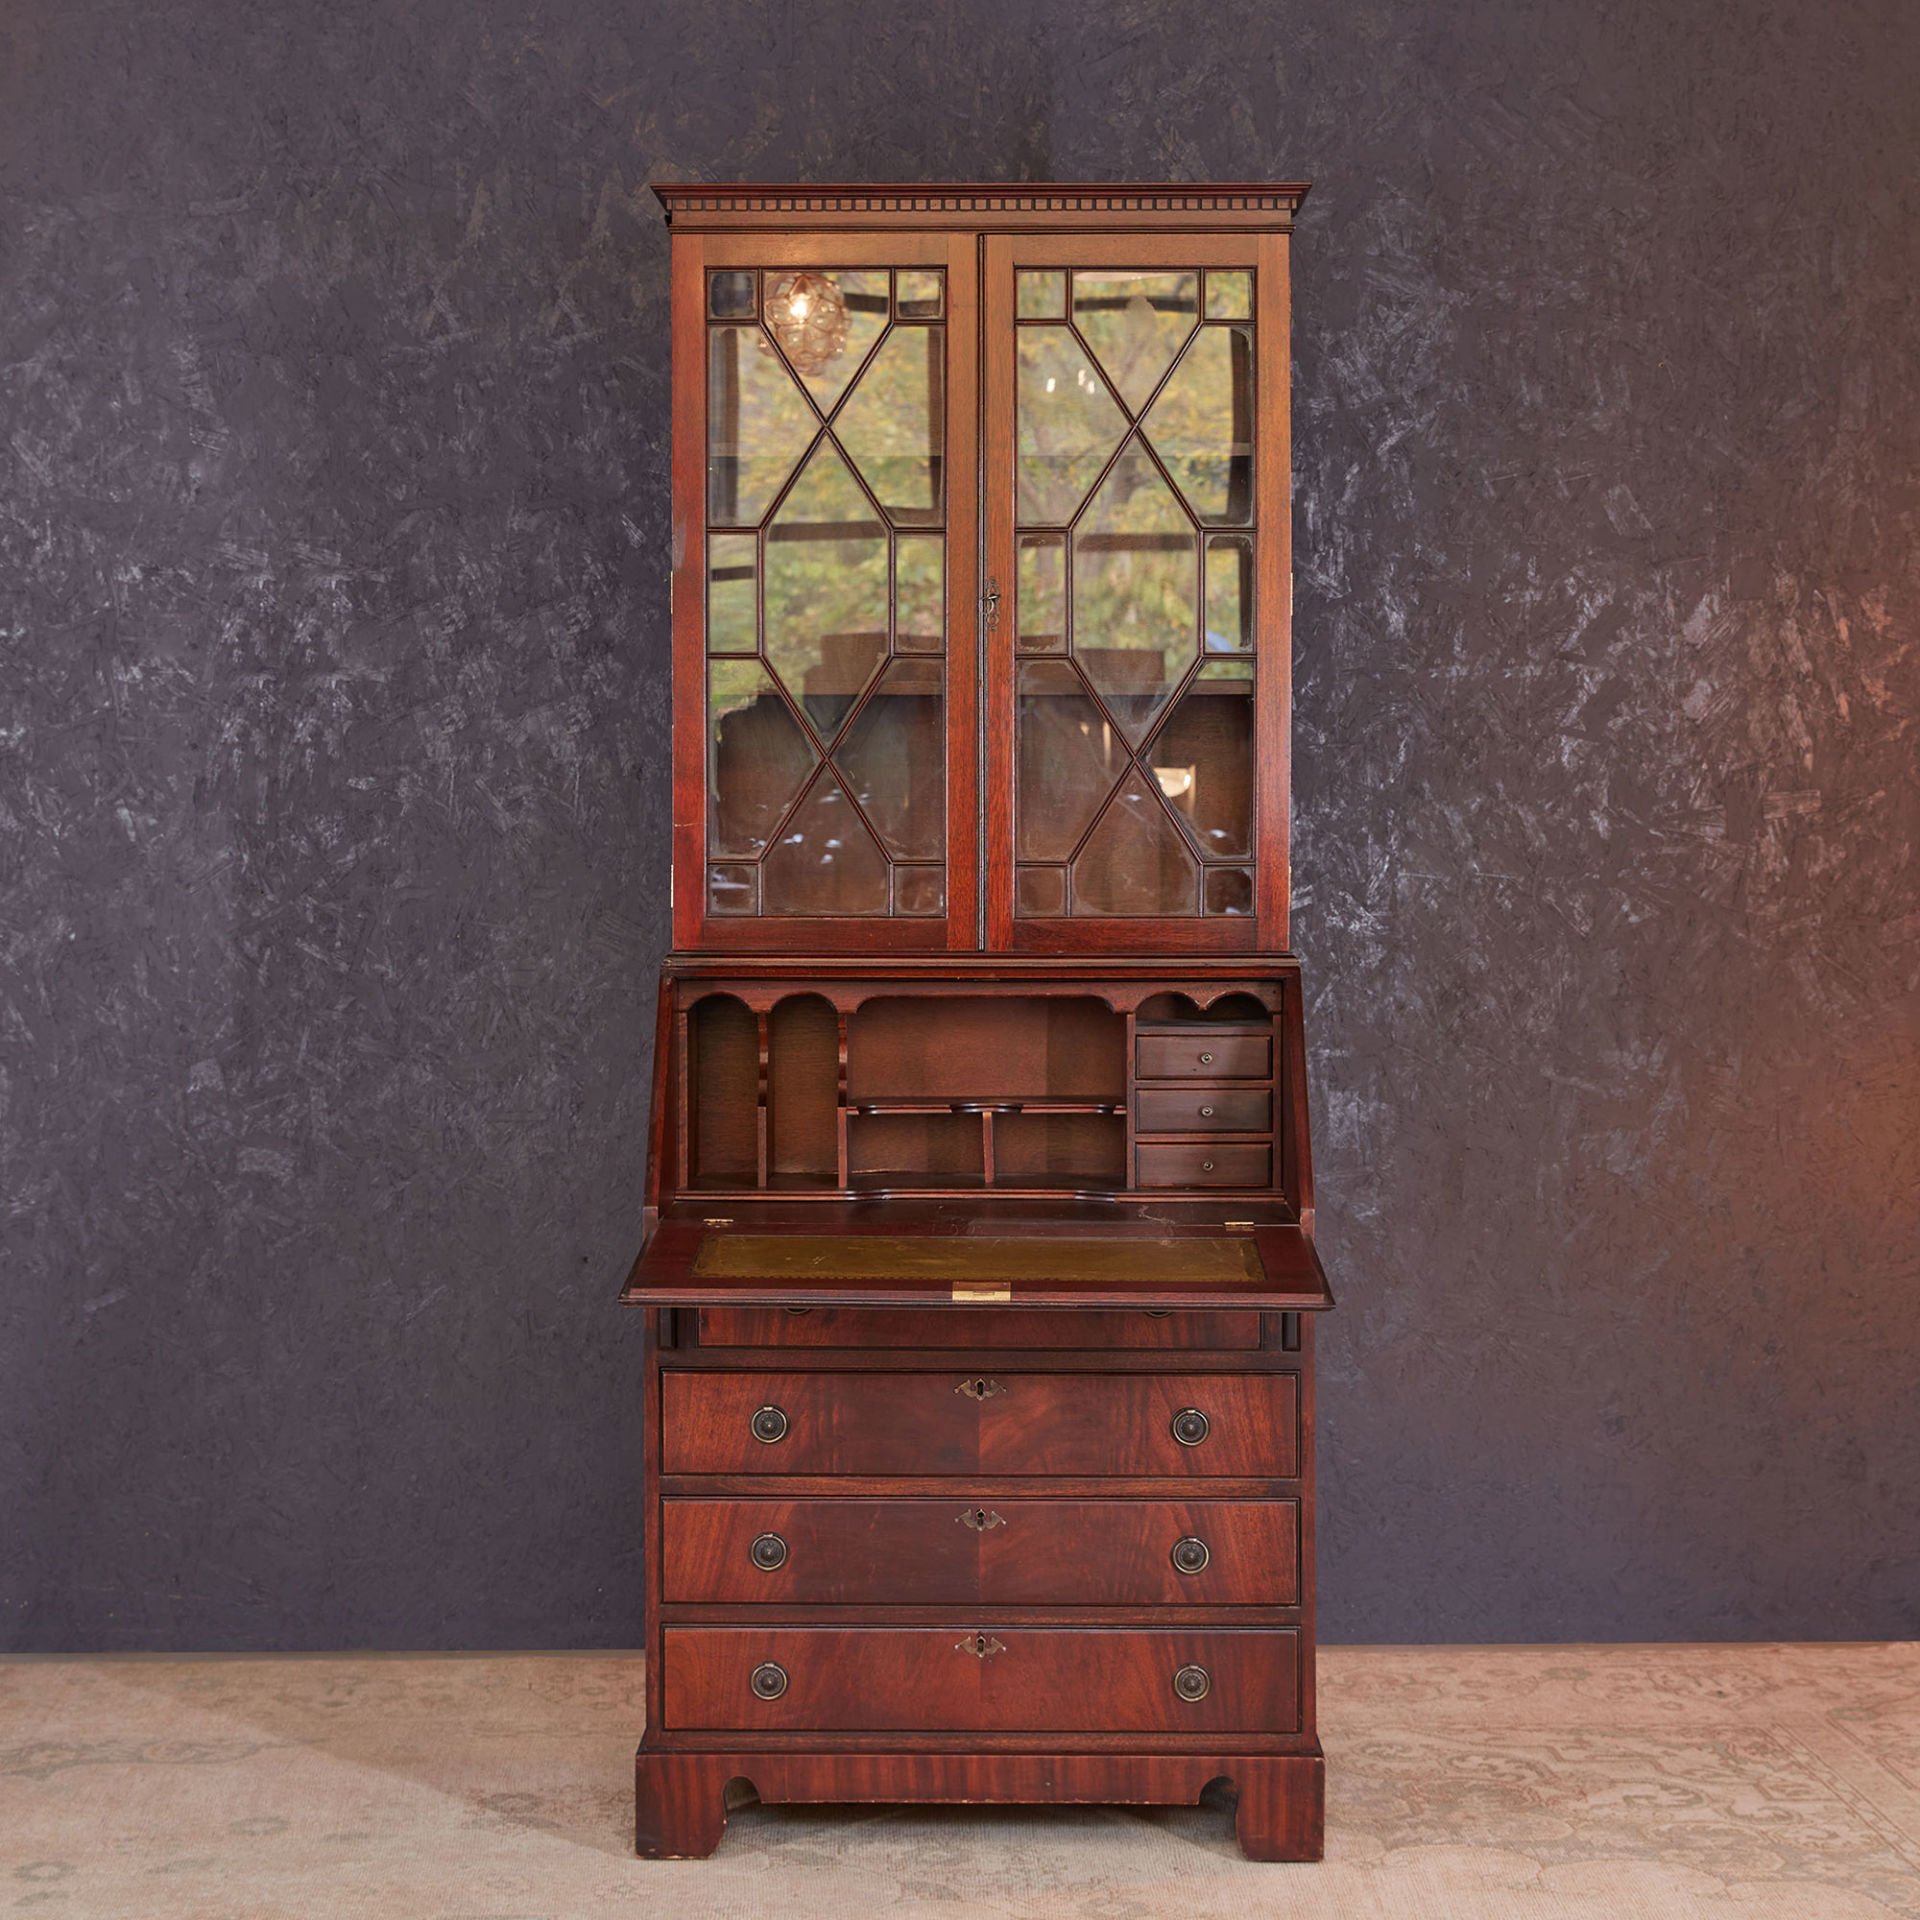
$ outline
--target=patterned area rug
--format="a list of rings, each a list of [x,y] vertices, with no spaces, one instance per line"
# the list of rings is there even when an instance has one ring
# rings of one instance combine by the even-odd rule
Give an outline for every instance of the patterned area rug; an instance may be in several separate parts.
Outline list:
[[[1920,1645],[1331,1650],[1323,1654],[1321,1709],[1330,1780],[1328,1861],[1320,1867],[1254,1866],[1239,1860],[1223,1808],[1045,1811],[740,1808],[712,1862],[645,1864],[630,1855],[630,1756],[641,1714],[639,1662],[605,1655],[22,1660],[0,1663],[0,1914],[180,1920],[314,1916],[316,1920],[573,1920],[574,1916],[854,1919],[873,1913],[1007,1920],[1226,1920],[1256,1913],[1338,1920],[1868,1920],[1920,1915]]]

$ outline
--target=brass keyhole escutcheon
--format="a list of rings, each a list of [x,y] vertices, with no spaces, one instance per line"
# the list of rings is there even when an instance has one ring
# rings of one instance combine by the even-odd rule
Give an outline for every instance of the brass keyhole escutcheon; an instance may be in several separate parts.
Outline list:
[[[956,1392],[977,1402],[981,1402],[1004,1393],[1006,1389],[998,1381],[988,1378],[974,1377],[960,1381],[955,1388]]]
[[[1173,1677],[1173,1686],[1178,1698],[1193,1704],[1206,1698],[1211,1688],[1210,1675],[1204,1667],[1197,1664],[1189,1664],[1178,1668]]]
[[[1005,1651],[1005,1643],[994,1636],[979,1631],[955,1644],[957,1650],[983,1661]]]
[[[1179,1444],[1188,1447],[1198,1446],[1206,1439],[1210,1430],[1210,1421],[1205,1413],[1195,1408],[1185,1408],[1176,1413],[1171,1423],[1171,1433]]]
[[[788,1545],[781,1535],[769,1532],[755,1536],[750,1546],[750,1559],[759,1570],[771,1572],[784,1565],[789,1555]]]
[[[1172,1564],[1178,1573],[1189,1576],[1196,1575],[1205,1570],[1210,1561],[1210,1552],[1205,1542],[1198,1537],[1188,1536],[1177,1541],[1171,1552]]]
[[[785,1669],[775,1662],[764,1662],[754,1668],[750,1676],[750,1687],[755,1696],[766,1701],[778,1700],[788,1689],[789,1678]]]
[[[978,1533],[984,1533],[995,1527],[1007,1525],[1006,1521],[998,1512],[979,1507],[974,1507],[963,1511],[957,1518],[959,1523]]]
[[[784,1438],[789,1430],[789,1421],[783,1410],[776,1406],[766,1405],[757,1409],[751,1418],[750,1427],[753,1436],[757,1441],[767,1444],[774,1444]]]

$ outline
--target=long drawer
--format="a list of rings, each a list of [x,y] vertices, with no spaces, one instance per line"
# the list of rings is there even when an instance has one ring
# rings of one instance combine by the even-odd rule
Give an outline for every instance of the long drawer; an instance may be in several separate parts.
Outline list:
[[[663,1597],[668,1604],[791,1604],[1183,1606],[1292,1605],[1298,1602],[1299,1518],[1294,1500],[1123,1500],[1032,1497],[967,1499],[947,1498],[668,1499],[664,1504]]]
[[[1254,1350],[1259,1344],[1258,1314],[1238,1311],[1118,1311],[952,1308],[920,1309],[824,1308],[705,1309],[699,1313],[699,1336],[702,1346],[743,1346],[983,1350],[998,1349]]]
[[[669,1729],[896,1731],[1297,1731],[1299,1727],[1299,1634],[1293,1630],[1032,1628],[996,1625],[989,1619],[967,1628],[667,1627],[664,1632],[663,1724]]]
[[[662,1372],[662,1470],[667,1474],[1075,1475],[1292,1477],[1298,1461],[1297,1381],[1293,1374],[905,1373],[818,1371],[703,1371],[668,1369]]]

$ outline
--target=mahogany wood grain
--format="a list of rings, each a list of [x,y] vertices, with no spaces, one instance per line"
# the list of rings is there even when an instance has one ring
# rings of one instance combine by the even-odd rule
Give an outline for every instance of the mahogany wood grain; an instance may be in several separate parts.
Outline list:
[[[1298,1600],[1298,1503],[1294,1501],[1144,1500],[969,1496],[963,1488],[943,1498],[762,1500],[670,1499],[664,1505],[663,1601],[667,1604],[803,1604],[1126,1607],[1291,1606]],[[757,1564],[754,1542],[777,1542],[778,1565]],[[1174,1557],[1180,1544],[1198,1566],[1183,1572]]]
[[[664,1473],[927,1473],[1255,1475],[1291,1476],[1297,1463],[1297,1380],[1293,1374],[1058,1374],[868,1373],[813,1371],[702,1372],[671,1368],[664,1373],[660,1456]],[[786,1430],[771,1443],[756,1439],[750,1423],[763,1405],[779,1409]],[[1191,1408],[1205,1417],[1204,1438],[1184,1446],[1171,1431],[1176,1416]]]
[[[768,1751],[730,1745],[703,1752],[662,1752],[643,1746],[636,1756],[636,1851],[646,1859],[706,1858],[718,1847],[727,1817],[727,1788],[750,1787],[761,1804],[1045,1804],[1197,1805],[1212,1792],[1233,1796],[1235,1831],[1243,1853],[1252,1860],[1314,1861],[1322,1858],[1324,1843],[1324,1767],[1319,1751],[1296,1755],[1251,1754],[1211,1748],[1187,1753],[992,1752],[982,1753]]]
[[[1084,1729],[1147,1733],[1293,1729],[1299,1724],[1299,1634],[1293,1630],[1066,1628],[1001,1627],[986,1615],[968,1627],[666,1627],[664,1641],[666,1693],[660,1723],[668,1729],[794,1729],[875,1732],[990,1729],[1071,1733]],[[771,1700],[756,1693],[751,1677],[766,1664],[780,1668],[785,1690]],[[1205,1696],[1189,1700],[1176,1691],[1175,1674],[1195,1665],[1204,1671]]]
[[[805,1308],[705,1309],[698,1314],[698,1338],[703,1347],[939,1349],[1041,1349],[1248,1350],[1259,1345],[1259,1316],[1253,1312],[1010,1310],[947,1307],[926,1310]]]

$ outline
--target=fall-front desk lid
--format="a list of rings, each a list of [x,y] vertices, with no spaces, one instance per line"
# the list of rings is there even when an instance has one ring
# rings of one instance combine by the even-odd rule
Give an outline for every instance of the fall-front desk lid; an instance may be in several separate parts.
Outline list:
[[[676,1208],[665,1217],[636,1262],[622,1297],[627,1303],[671,1305],[914,1307],[940,1305],[1120,1308],[1249,1307],[1270,1311],[1319,1310],[1333,1303],[1311,1238],[1278,1208],[1231,1210],[1139,1204],[1040,1210],[890,1201],[847,1206],[736,1205],[720,1216]]]

